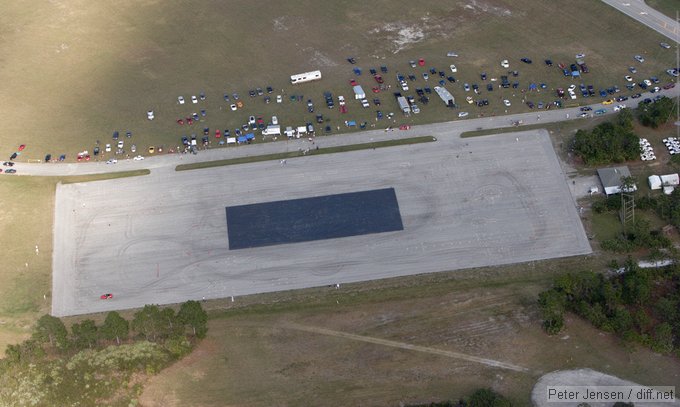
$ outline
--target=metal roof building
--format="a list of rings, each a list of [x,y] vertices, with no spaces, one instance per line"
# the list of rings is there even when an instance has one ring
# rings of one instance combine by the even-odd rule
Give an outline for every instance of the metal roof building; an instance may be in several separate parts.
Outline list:
[[[631,175],[627,166],[622,166],[620,167],[604,168],[596,170],[603,186],[604,191],[607,196],[621,192],[621,179],[624,177],[630,177]],[[633,185],[632,191],[637,190],[637,186]]]

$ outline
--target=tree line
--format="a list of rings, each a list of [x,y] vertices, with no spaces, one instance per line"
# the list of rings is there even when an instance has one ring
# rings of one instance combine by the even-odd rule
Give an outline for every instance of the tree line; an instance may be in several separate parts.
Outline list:
[[[42,316],[37,322],[30,338],[19,344],[7,346],[4,359],[0,359],[0,405],[68,406],[87,405],[129,405],[141,389],[132,379],[133,373],[154,374],[172,362],[191,352],[197,340],[206,336],[208,316],[198,301],[188,301],[180,305],[179,310],[148,305],[134,313],[132,320],[128,321],[115,311],[109,312],[101,325],[97,325],[94,320],[86,319],[74,324],[68,329],[61,319],[48,315]]]
[[[680,272],[680,267],[676,265],[657,268],[641,268],[629,257],[624,266],[611,276],[588,271],[566,274],[555,279],[552,289],[540,293],[538,302],[541,310],[544,329],[550,334],[557,334],[564,328],[564,312],[572,312],[586,319],[598,328],[614,333],[626,340],[636,342],[649,347],[658,352],[680,354]]]

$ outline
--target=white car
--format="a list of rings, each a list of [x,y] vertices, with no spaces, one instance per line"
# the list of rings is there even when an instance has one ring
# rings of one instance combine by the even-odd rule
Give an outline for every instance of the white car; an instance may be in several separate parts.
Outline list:
[[[278,125],[278,120],[277,116],[272,116],[272,124],[274,125]]]
[[[252,126],[253,126],[257,123],[256,122],[255,116],[251,116],[253,115],[249,116],[248,123]]]
[[[111,152],[111,144],[106,144],[105,148],[105,152]]]
[[[641,63],[642,63],[646,60],[640,55],[636,55],[635,54],[634,59],[637,61]]]
[[[413,104],[412,103],[411,108],[414,114],[416,114],[420,113],[420,110],[418,106],[416,105],[418,104]]]
[[[459,112],[458,115],[459,118],[463,118],[468,116],[468,112],[466,112],[462,111],[464,112]]]
[[[108,159],[110,160],[106,161],[106,164],[116,164],[117,162],[117,160],[115,159]]]
[[[124,144],[125,143],[121,140],[117,142],[119,143],[117,144],[118,148],[123,148]]]
[[[237,109],[237,105],[235,104],[231,104],[230,107],[232,111],[236,111]]]
[[[574,100],[574,99],[578,98],[577,97],[574,91],[572,90],[570,90],[569,93],[570,99]]]
[[[618,105],[613,108],[615,112],[616,111],[619,111],[626,108],[627,106],[625,104],[621,104],[619,105]]]
[[[575,91],[576,87],[576,85],[575,84],[571,84],[568,88],[569,91],[571,92]]]
[[[133,144],[131,147],[131,152],[134,153],[136,152],[136,145]]]
[[[633,78],[631,76],[627,75],[625,77],[624,75],[624,79],[628,82],[632,82],[633,80]]]
[[[192,103],[196,104],[197,102],[198,104],[198,100],[196,96],[194,95],[191,96]]]
[[[473,98],[471,96],[467,96],[466,99],[467,103],[472,104],[473,102]]]
[[[508,60],[503,60],[503,62],[502,60],[500,64],[501,66],[501,67],[505,68],[509,68],[509,64]]]
[[[276,103],[282,103],[282,95],[277,95],[276,98]]]
[[[648,79],[644,79],[644,81],[643,81],[645,84],[646,85],[649,87],[650,86],[652,86],[652,82]]]
[[[181,106],[182,105],[185,103],[185,100],[183,96],[178,96],[178,102]]]
[[[507,99],[503,100],[503,102],[506,107],[510,107],[511,106],[511,102]]]
[[[138,155],[134,157],[133,160],[138,161],[144,160],[144,157],[140,155]]]
[[[340,95],[339,97],[338,95],[338,102],[340,106],[344,106],[346,104],[344,96]]]
[[[370,106],[369,101],[368,103],[367,99],[361,99],[361,103],[363,108],[369,108]]]
[[[665,49],[670,49],[671,47],[668,43],[662,42],[661,41],[660,46]]]
[[[147,119],[149,120],[153,120],[155,117],[154,112],[153,110],[149,110],[148,112],[147,110]]]
[[[458,72],[457,71],[457,67],[453,64],[450,65],[450,70],[454,73]]]

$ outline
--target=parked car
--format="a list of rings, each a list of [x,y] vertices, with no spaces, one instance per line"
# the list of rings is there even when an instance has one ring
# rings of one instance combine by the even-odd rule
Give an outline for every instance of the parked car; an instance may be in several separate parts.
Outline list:
[[[185,100],[183,96],[178,96],[178,103],[181,105],[185,104]]]
[[[532,60],[528,58],[524,57],[525,58],[521,58],[521,61],[527,64],[532,64]]]
[[[637,61],[641,63],[645,62],[645,59],[640,55],[636,55],[635,54],[634,59]]]

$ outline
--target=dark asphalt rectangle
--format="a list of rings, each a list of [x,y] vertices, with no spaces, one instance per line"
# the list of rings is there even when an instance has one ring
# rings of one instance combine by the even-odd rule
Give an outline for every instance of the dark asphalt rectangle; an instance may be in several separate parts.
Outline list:
[[[245,205],[226,207],[226,212],[229,246],[231,250],[328,239],[403,230],[403,226],[394,188],[365,191]]]

